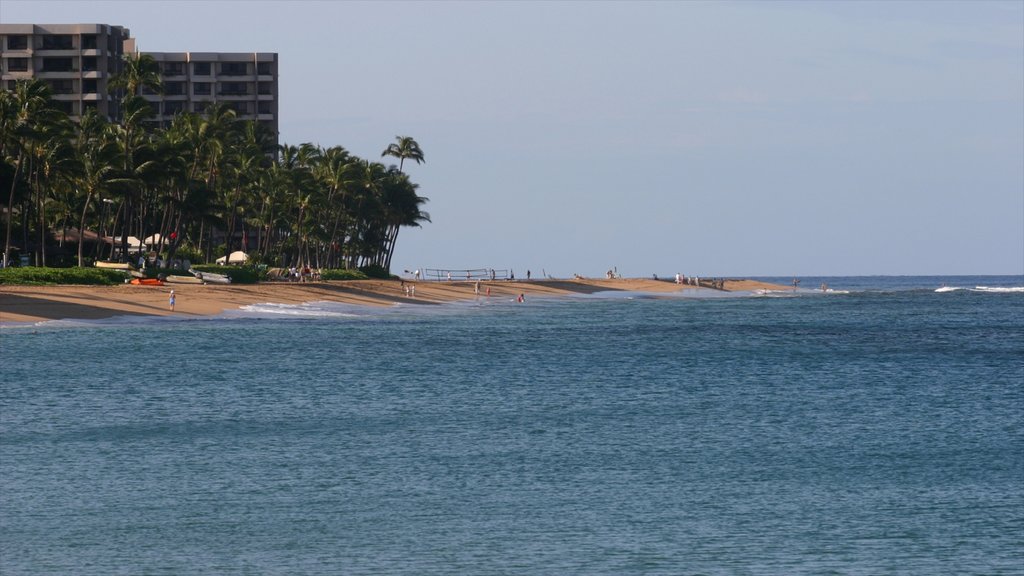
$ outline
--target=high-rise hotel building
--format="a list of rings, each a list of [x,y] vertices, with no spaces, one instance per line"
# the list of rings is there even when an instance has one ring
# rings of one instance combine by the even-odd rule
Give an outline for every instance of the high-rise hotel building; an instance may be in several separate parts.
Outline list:
[[[0,88],[11,90],[18,79],[38,78],[50,84],[55,102],[66,112],[77,119],[91,107],[113,121],[120,117],[118,98],[108,90],[109,80],[122,70],[124,53],[136,53],[135,41],[125,27],[102,24],[0,24]],[[256,120],[268,127],[276,138],[278,134],[278,57],[277,53],[141,52],[152,56],[159,66],[164,88],[162,95],[144,90],[143,96],[152,103],[157,123],[168,124],[175,114],[186,111],[202,114],[211,104],[221,103],[233,109],[239,119]]]

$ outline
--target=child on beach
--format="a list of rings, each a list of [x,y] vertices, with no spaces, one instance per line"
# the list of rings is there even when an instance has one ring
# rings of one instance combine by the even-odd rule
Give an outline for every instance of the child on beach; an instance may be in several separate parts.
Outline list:
[[[172,313],[175,309],[175,301],[176,299],[174,290],[171,290],[169,296],[169,308]]]

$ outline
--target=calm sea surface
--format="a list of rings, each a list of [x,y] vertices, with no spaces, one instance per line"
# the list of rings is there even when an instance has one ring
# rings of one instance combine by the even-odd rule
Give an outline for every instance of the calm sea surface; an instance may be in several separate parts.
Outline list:
[[[803,279],[799,292],[673,297],[618,293],[513,303],[504,300],[372,310],[317,303],[300,306],[255,306],[217,319],[127,319],[97,322],[63,322],[0,329],[0,574],[916,574],[1024,574],[1024,277],[988,277]],[[815,292],[824,281],[834,292]]]

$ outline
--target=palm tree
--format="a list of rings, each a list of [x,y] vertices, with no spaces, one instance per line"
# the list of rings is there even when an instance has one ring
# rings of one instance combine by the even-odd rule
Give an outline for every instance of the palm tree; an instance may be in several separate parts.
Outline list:
[[[382,152],[381,156],[392,156],[400,159],[399,170],[401,173],[405,159],[410,159],[419,164],[424,162],[424,155],[418,143],[412,137],[406,136],[396,136],[396,142],[391,144]]]
[[[138,96],[143,87],[158,93],[162,92],[162,81],[159,69],[159,65],[150,54],[124,54],[124,65],[122,70],[111,78],[107,88],[112,92],[121,89],[125,90],[124,99],[134,96]]]
[[[400,227],[405,226],[420,227],[421,223],[430,221],[430,214],[422,210],[422,206],[429,199],[417,195],[418,184],[412,183],[406,175],[400,172],[396,173],[391,172],[382,189],[383,223],[385,227],[384,240],[380,256],[384,260],[378,263],[389,271]]]
[[[152,109],[146,100],[139,96],[127,96],[123,103],[123,119],[114,129],[119,155],[119,175],[109,181],[110,190],[121,196],[122,202],[121,211],[123,222],[121,233],[122,256],[127,257],[130,228],[135,219],[137,210],[141,208],[143,190],[153,183],[160,167],[153,141],[145,128],[145,121],[152,117]]]
[[[80,192],[85,192],[86,195],[79,222],[78,266],[83,266],[83,239],[87,214],[93,198],[107,189],[109,182],[116,174],[118,155],[117,143],[112,139],[112,132],[105,119],[93,110],[89,110],[82,118],[78,126],[78,136],[75,143],[76,152],[81,164],[81,170],[77,184]]]
[[[12,226],[11,218],[14,210],[15,194],[19,186],[19,177],[25,164],[34,154],[34,148],[45,140],[45,133],[47,126],[58,122],[62,114],[52,106],[49,85],[41,80],[33,79],[17,82],[13,91],[0,91],[0,149],[6,162],[8,158],[14,159],[14,172],[12,178],[6,217],[6,234],[3,258],[4,267],[9,263]]]

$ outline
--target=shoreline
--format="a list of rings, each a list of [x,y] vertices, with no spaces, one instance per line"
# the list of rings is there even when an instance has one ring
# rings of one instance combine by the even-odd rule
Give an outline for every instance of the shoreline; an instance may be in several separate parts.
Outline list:
[[[56,320],[94,320],[125,316],[160,316],[201,317],[214,316],[243,306],[263,303],[284,304],[299,304],[316,301],[325,301],[363,306],[388,306],[396,304],[432,305],[475,299],[474,281],[430,281],[372,280],[325,281],[305,283],[269,282],[247,285],[216,285],[170,284],[158,287],[125,284],[109,286],[63,285],[32,286],[22,285],[0,285],[0,326]],[[696,286],[680,285],[668,280],[626,278],[622,279],[581,279],[513,281],[480,281],[480,295],[484,296],[489,288],[492,297],[514,298],[522,293],[529,302],[530,297],[554,297],[620,291],[655,293],[676,293],[699,290]],[[724,291],[785,290],[786,286],[751,280],[725,280]],[[168,299],[172,288],[176,296],[175,310],[170,312]],[[405,296],[404,285],[415,285],[415,297]]]

